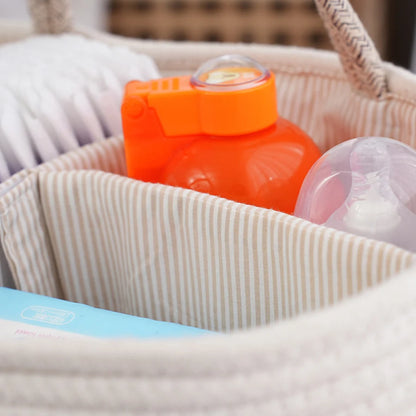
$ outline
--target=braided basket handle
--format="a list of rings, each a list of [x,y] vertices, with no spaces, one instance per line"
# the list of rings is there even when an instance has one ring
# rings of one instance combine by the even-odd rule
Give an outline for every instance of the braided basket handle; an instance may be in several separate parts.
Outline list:
[[[348,0],[315,0],[318,11],[325,25],[335,49],[338,53],[348,80],[357,90],[373,99],[383,99],[388,92],[386,77],[380,57],[372,41],[357,15],[351,6]],[[27,0],[34,24],[35,30],[39,33],[63,33],[71,30],[72,20],[70,0]]]
[[[57,34],[71,31],[72,27],[72,16],[70,0],[27,0],[29,12],[30,12],[35,32],[45,34]]]
[[[315,0],[318,11],[325,25],[333,45],[339,56],[343,66],[346,75],[350,82],[357,90],[374,99],[380,99],[384,98],[388,91],[386,77],[380,57],[371,39],[359,18],[353,9],[348,0]]]

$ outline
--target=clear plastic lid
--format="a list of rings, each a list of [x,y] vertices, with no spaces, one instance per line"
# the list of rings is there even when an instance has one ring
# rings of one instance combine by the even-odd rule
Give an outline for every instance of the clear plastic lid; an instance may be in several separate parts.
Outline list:
[[[253,59],[239,55],[224,55],[210,60],[201,65],[191,79],[191,84],[198,89],[213,91],[233,91],[251,88],[267,80],[270,76],[269,71]]]
[[[416,151],[400,142],[392,139],[380,137],[364,137],[347,141],[326,152],[313,166],[305,179],[300,192],[295,210],[296,216],[340,230],[392,243],[398,246],[416,252]]]

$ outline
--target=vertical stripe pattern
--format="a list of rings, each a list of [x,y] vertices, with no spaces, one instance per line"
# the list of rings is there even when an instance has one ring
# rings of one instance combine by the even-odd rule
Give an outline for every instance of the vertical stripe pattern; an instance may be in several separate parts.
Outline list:
[[[45,222],[37,185],[37,175],[17,175],[17,186],[10,186],[10,191],[0,198],[0,237],[5,257],[11,272],[15,279],[16,287],[21,290],[40,293],[51,296],[61,297],[62,293],[57,275],[54,256],[51,248],[48,231]],[[16,279],[16,276],[21,276],[21,279]]]
[[[363,288],[374,285],[410,265],[414,258],[412,254],[391,246],[317,226],[285,214],[230,202],[213,196],[156,184],[149,184],[98,171],[67,171],[61,172],[40,172],[38,182],[42,205],[57,267],[57,278],[66,299],[127,313],[225,331],[262,325],[274,320],[284,319],[325,306],[359,292]],[[32,261],[25,256],[26,247],[19,252],[22,266]],[[28,221],[22,220],[15,227],[27,233]],[[28,279],[24,272],[19,273],[20,279]],[[36,291],[42,292],[42,287],[35,287]]]

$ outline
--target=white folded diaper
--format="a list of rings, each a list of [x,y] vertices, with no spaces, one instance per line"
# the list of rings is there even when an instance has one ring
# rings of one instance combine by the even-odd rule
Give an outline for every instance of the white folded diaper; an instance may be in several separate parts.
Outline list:
[[[60,36],[36,36],[0,47],[0,182],[21,169],[30,168],[80,146],[122,133],[120,109],[124,86],[131,79],[148,80],[160,76],[153,60],[146,55],[134,53],[126,48],[112,46],[77,35],[68,34]]]

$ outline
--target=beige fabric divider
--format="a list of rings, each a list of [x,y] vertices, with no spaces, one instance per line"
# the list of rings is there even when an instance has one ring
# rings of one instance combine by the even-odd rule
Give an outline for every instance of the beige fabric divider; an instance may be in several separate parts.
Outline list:
[[[238,204],[212,196],[161,185],[147,184],[116,176],[95,172],[41,173],[39,180],[41,199],[65,297],[72,300],[159,320],[168,320],[215,330],[226,330],[256,326],[328,305],[380,282],[410,264],[413,256],[391,246],[317,227],[309,223],[281,213]]]
[[[279,212],[239,204],[209,195],[156,184],[147,184],[117,175],[91,170],[85,171],[53,172],[57,170],[92,168],[124,173],[123,141],[116,138],[71,152],[31,172],[22,173],[20,179],[0,202],[0,217],[2,228],[2,243],[18,288],[136,315],[165,320],[216,330],[229,330],[256,326],[287,318],[334,303],[374,285],[410,266],[415,260],[415,255],[390,245],[346,234],[312,224]],[[10,187],[11,180],[2,185]]]
[[[58,282],[55,277],[56,273],[54,259],[51,255],[51,249],[38,190],[36,175],[26,175],[22,174],[16,184],[0,202],[0,240],[12,274],[15,278],[19,276],[24,277],[18,284],[19,288],[37,293],[43,293],[47,295],[61,297],[62,295]]]
[[[20,289],[37,292],[52,296],[58,296],[62,294],[59,285],[50,277],[56,275],[54,271],[55,266],[50,247],[49,237],[45,234],[43,213],[39,209],[39,201],[36,175],[31,175],[31,169],[20,172],[4,182],[0,184],[0,243],[4,245],[9,237],[15,240],[12,244],[19,244],[19,238],[27,251],[25,263],[20,263],[14,257],[12,248],[6,259],[8,264],[0,267],[0,285],[11,281],[12,275],[17,276],[21,273],[27,276],[33,276],[18,284]],[[88,146],[63,155],[58,158],[40,166],[32,171],[45,170],[86,169],[95,169],[126,175],[126,169],[122,144],[122,140],[107,140],[104,150],[100,145],[94,147]],[[27,218],[32,224],[27,223],[24,228],[17,228],[10,236],[4,231],[3,223],[13,225],[22,218]],[[23,196],[31,192],[34,196],[29,204]],[[34,237],[34,241],[27,240],[30,235]],[[36,219],[35,212],[39,213]],[[37,245],[31,248],[32,243]],[[30,229],[31,234],[27,234]]]

